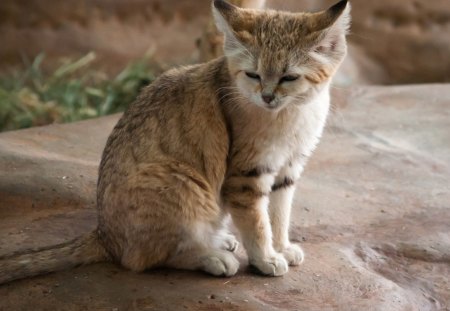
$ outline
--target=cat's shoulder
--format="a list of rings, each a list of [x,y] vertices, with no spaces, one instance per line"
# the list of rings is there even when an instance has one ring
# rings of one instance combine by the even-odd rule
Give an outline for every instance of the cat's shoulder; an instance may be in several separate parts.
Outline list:
[[[221,80],[223,75],[224,59],[217,59],[210,62],[187,66],[182,66],[170,69],[162,74],[154,81],[149,85],[143,88],[139,98],[155,101],[163,101],[197,91],[205,91],[216,84],[217,80]]]

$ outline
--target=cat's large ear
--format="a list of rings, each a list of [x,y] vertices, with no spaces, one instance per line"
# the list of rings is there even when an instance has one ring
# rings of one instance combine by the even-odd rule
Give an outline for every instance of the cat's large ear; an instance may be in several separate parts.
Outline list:
[[[346,49],[346,41],[345,37],[348,31],[350,24],[350,16],[351,4],[346,0],[342,0],[327,10],[314,14],[314,30],[320,32],[321,34],[315,48],[316,52],[331,53],[339,53],[337,54],[345,53]]]
[[[213,15],[217,29],[221,32],[226,36],[233,36],[233,31],[232,26],[233,20],[237,18],[239,8],[225,1],[221,0],[215,0],[212,7]]]
[[[246,28],[248,28],[249,21],[242,16],[242,11],[241,9],[222,0],[215,0],[213,3],[213,15],[215,20],[216,26],[220,32],[222,32],[224,36],[224,52],[226,56],[232,56],[244,53],[247,51],[244,44],[250,36]]]

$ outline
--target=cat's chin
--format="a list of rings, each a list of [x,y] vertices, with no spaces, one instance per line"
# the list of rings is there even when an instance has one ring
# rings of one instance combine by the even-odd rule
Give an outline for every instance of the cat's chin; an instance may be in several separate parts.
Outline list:
[[[268,111],[275,113],[279,112],[281,110],[285,107],[284,105],[280,105],[274,106],[265,105],[265,106],[261,107]]]
[[[262,108],[268,112],[277,113],[285,108],[288,105],[285,103],[280,103],[278,104],[273,105],[265,104],[258,104],[258,107]]]
[[[265,110],[269,112],[275,113],[278,112],[287,106],[286,103],[279,102],[274,104],[268,104],[264,102],[259,100],[249,99],[249,102],[253,105],[257,106],[257,107]]]

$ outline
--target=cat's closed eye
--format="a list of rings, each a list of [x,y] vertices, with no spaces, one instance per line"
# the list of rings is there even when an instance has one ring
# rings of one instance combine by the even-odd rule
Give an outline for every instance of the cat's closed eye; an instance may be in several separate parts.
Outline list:
[[[260,80],[260,76],[257,74],[253,72],[245,72],[246,76],[252,79],[259,80]]]
[[[285,82],[291,82],[296,80],[301,76],[295,75],[287,75],[280,78],[279,83],[280,84],[284,83]]]

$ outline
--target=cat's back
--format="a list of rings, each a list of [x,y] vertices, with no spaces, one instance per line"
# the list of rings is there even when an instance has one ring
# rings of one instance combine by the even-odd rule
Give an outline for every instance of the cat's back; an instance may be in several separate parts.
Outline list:
[[[163,121],[162,115],[169,113],[176,115],[180,114],[183,108],[187,108],[193,104],[190,97],[198,91],[196,86],[202,83],[200,77],[205,65],[199,65],[189,66],[171,69],[164,73],[148,86],[144,87],[138,97],[129,107],[125,112],[119,123],[124,122],[129,125],[135,122],[149,120],[156,117],[159,121]],[[133,130],[133,127],[128,126],[129,130]]]
[[[136,171],[137,167],[144,163],[157,163],[169,160],[187,164],[198,170],[205,175],[211,174],[211,169],[207,166],[213,166],[219,163],[204,163],[204,153],[213,154],[216,161],[224,162],[228,151],[228,135],[224,117],[217,99],[216,91],[224,64],[221,59],[204,64],[169,70],[148,86],[144,88],[136,100],[130,106],[116,125],[108,139],[102,158],[99,175],[99,187],[105,181],[109,182],[116,178],[120,178]]]
[[[208,63],[171,69],[164,73],[151,84],[143,89],[136,100],[130,105],[114,129],[113,134],[124,129],[127,134],[135,135],[153,128],[158,124],[158,128],[173,125],[178,121],[183,121],[189,123],[197,118],[203,118],[208,113],[217,110],[218,106],[215,90],[216,87],[215,80],[220,79],[220,72],[222,63],[219,59]]]

